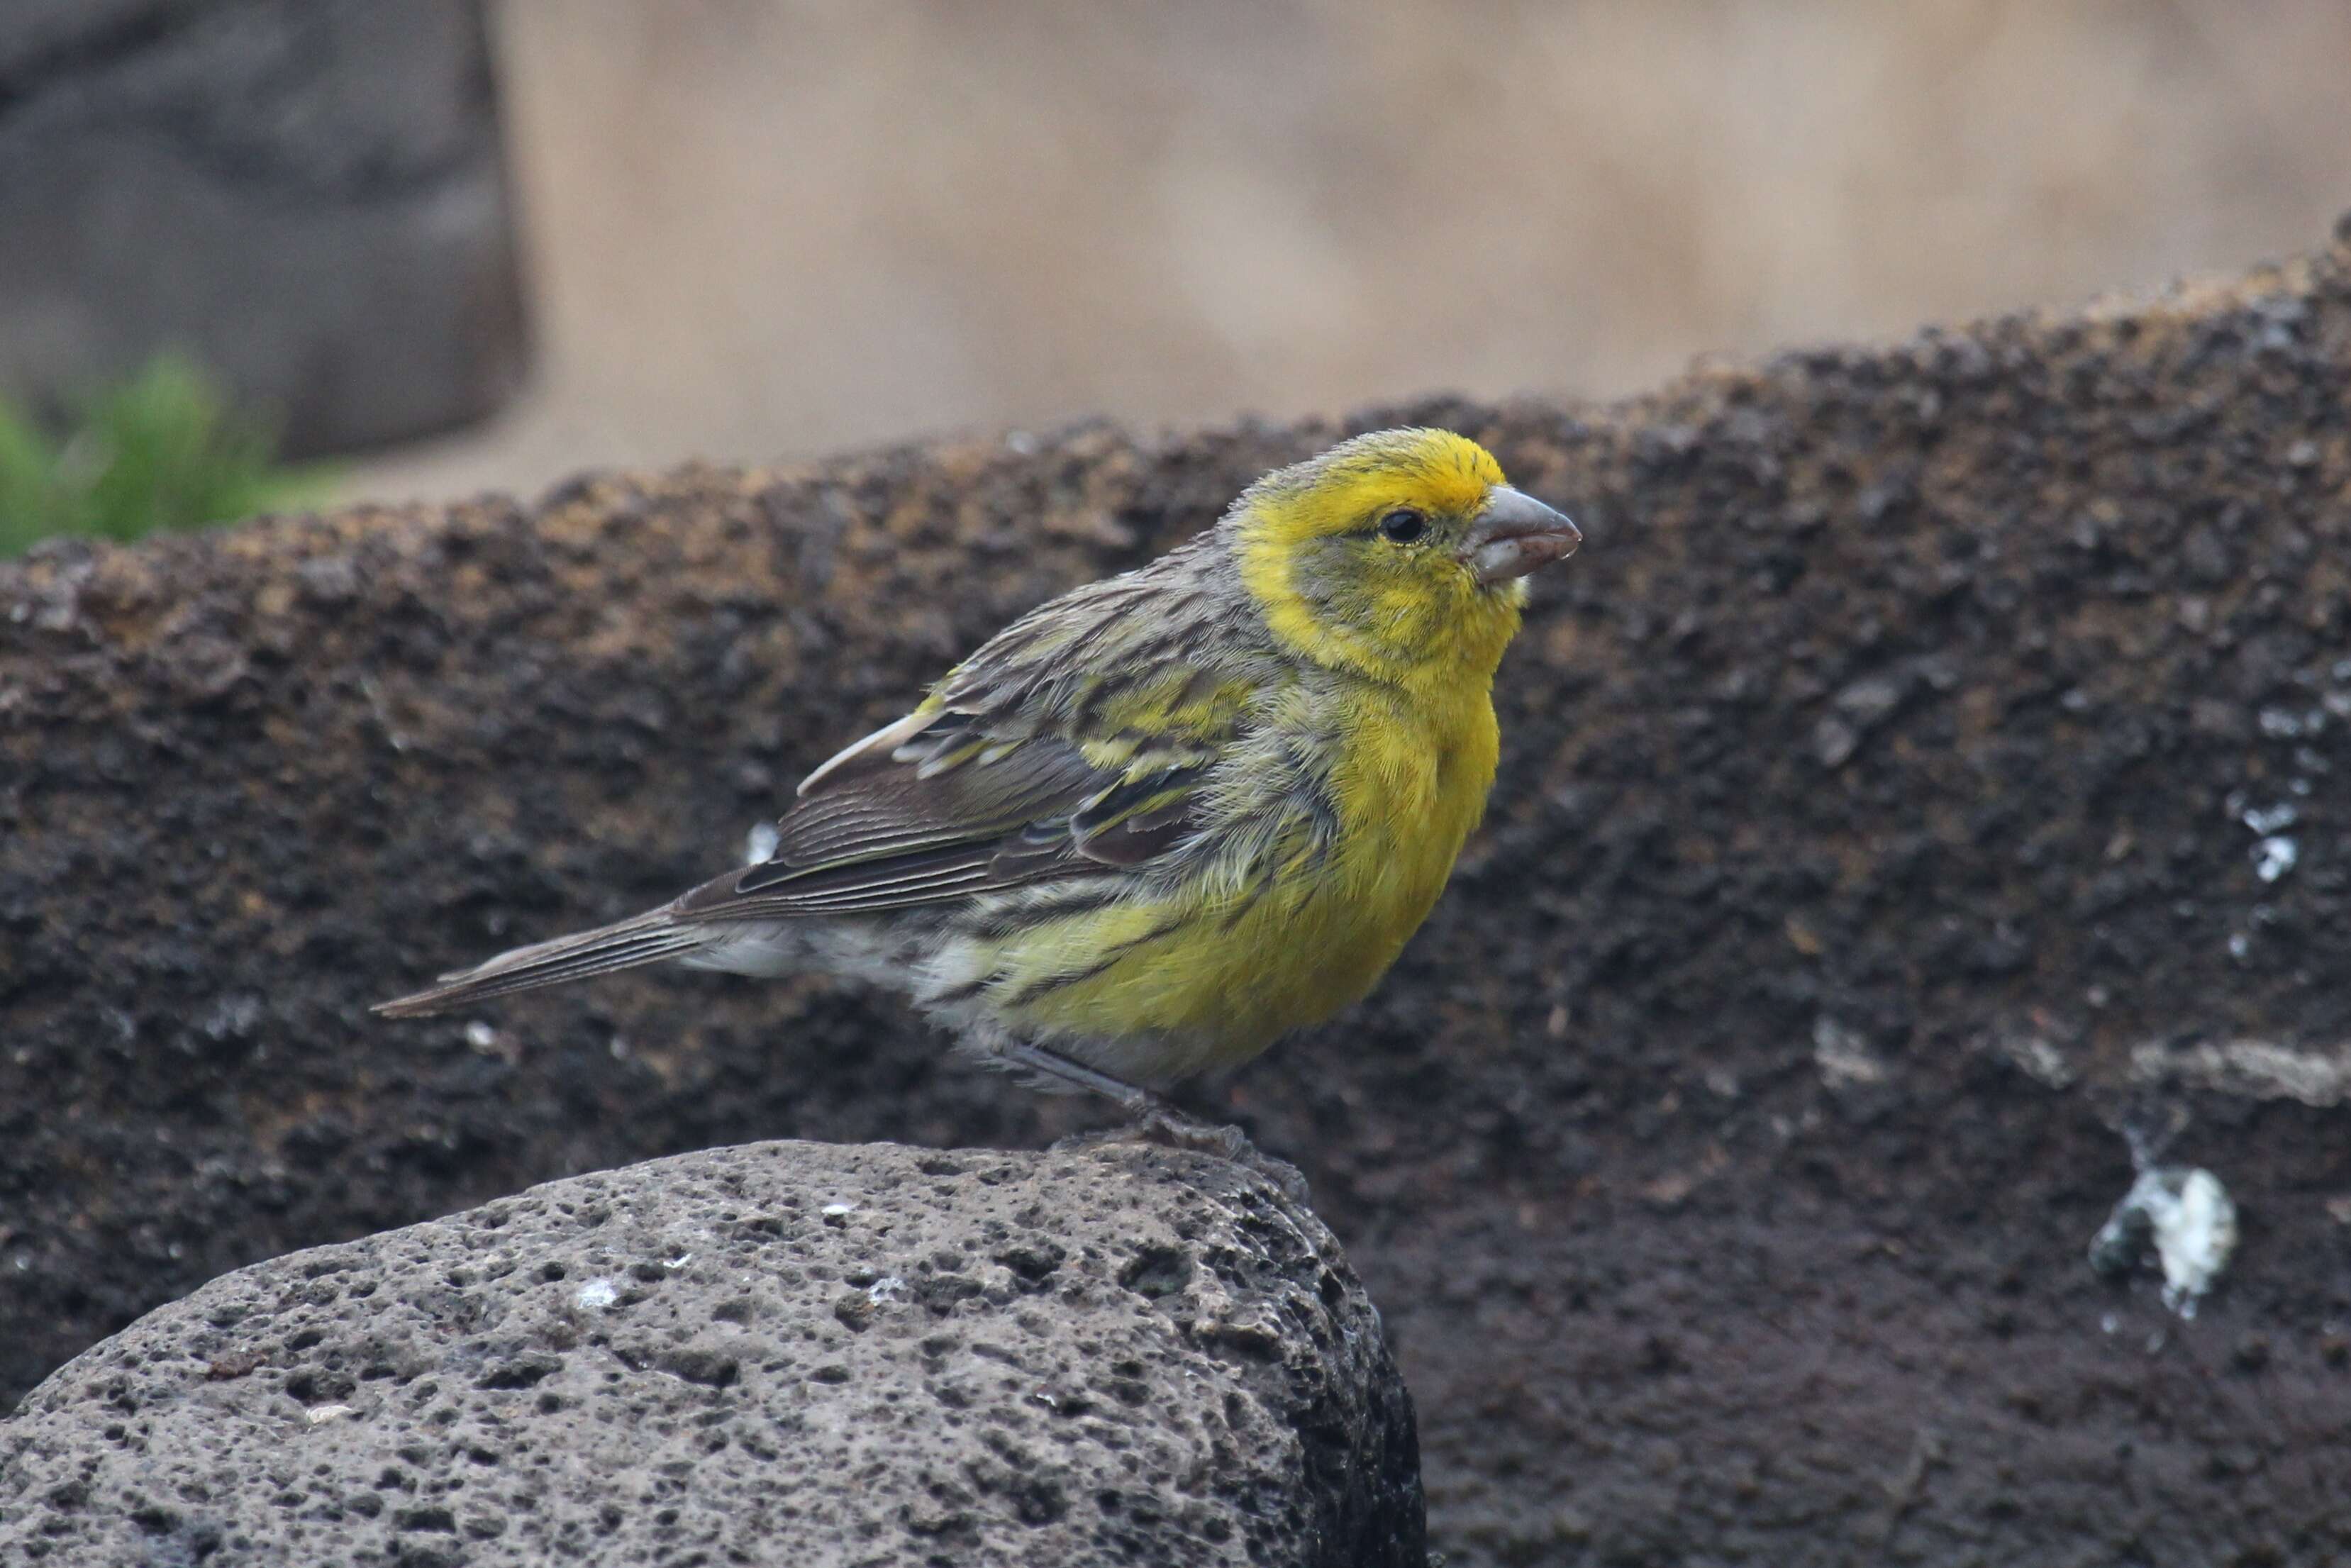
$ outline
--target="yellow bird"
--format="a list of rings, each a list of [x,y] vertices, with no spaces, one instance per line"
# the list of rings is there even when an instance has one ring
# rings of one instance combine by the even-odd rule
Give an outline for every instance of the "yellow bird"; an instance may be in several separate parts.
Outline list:
[[[1235,1064],[1365,996],[1430,912],[1483,810],[1499,759],[1491,681],[1526,602],[1525,576],[1581,542],[1570,518],[1513,488],[1482,446],[1445,430],[1397,429],[1365,434],[1252,484],[1217,525],[1143,568],[1074,590],[1022,617],[953,668],[907,716],[852,744],[804,779],[765,862],[730,872],[633,919],[510,951],[375,1010],[407,1017],[660,960],[758,976],[819,968],[902,989],[974,1054],[1054,1086],[1096,1091],[1163,1127],[1176,1122],[1153,1092],[1202,1070]]]

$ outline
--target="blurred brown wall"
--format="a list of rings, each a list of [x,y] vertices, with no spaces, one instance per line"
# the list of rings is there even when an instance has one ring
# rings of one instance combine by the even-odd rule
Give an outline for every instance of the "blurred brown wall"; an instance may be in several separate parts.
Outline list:
[[[1670,373],[1697,353],[1906,332],[1911,326],[2138,287],[2308,246],[2351,201],[2351,8],[2338,0],[2051,4],[2044,0],[1669,0],[1666,3],[1106,3],[889,5],[795,0],[504,0],[498,35],[544,338],[538,385],[490,435],[352,476],[355,489],[389,494],[541,484],[574,468],[709,456],[753,461],[955,427],[997,427],[1102,412],[1148,424],[1333,409],[1426,389],[1626,391]]]

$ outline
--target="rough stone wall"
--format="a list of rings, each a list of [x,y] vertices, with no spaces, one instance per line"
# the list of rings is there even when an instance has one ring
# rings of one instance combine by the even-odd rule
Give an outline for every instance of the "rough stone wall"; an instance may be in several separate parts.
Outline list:
[[[1384,1312],[1420,1410],[1434,1544],[1457,1563],[2307,1563],[2351,1556],[2351,1124],[2346,1120],[2351,766],[2351,232],[2308,259],[2175,295],[1699,373],[1619,407],[1428,403],[1351,421],[1441,420],[1489,441],[1515,478],[1588,525],[1585,549],[1548,579],[1499,684],[1505,757],[1490,814],[1437,915],[1370,1003],[1193,1098],[1299,1162]],[[1190,533],[1259,470],[1325,444],[1340,427],[1246,427],[1157,443],[1088,427],[1037,442],[897,449],[794,470],[588,477],[531,504],[343,512],[121,552],[58,547],[0,576],[0,1352],[17,1387],[141,1310],[225,1268],[640,1155],[782,1134],[961,1145],[1034,1144],[1083,1113],[957,1067],[897,1006],[827,983],[640,976],[402,1029],[370,1020],[363,1004],[503,943],[629,912],[727,863],[798,776],[1021,608]],[[2134,1175],[2125,1133],[2218,1174],[2242,1206],[2242,1243],[2192,1322],[2163,1309],[2153,1275],[2098,1278],[2084,1249]]]
[[[273,411],[292,454],[344,450],[444,429],[494,410],[517,385],[526,348],[496,106],[480,0],[12,0],[0,15],[0,392],[44,405],[67,404],[131,372],[160,350],[186,350],[220,373],[242,398]]]
[[[773,1144],[701,1153],[548,1185],[452,1218],[282,1258],[221,1278],[78,1358],[37,1389],[0,1434],[0,1561],[68,1568],[143,1563],[458,1564],[709,1562],[746,1564],[1280,1564],[1304,1568],[1425,1568],[1423,1507],[1410,1406],[1371,1305],[1327,1229],[1262,1179],[1207,1155],[1123,1146],[1044,1155]]]

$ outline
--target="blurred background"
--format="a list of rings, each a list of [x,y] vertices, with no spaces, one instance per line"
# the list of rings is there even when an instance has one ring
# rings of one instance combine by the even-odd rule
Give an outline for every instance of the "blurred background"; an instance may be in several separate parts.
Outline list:
[[[1099,413],[1147,426],[1331,411],[1433,390],[1621,394],[1670,375],[1698,355],[1904,333],[1918,324],[2081,299],[2314,246],[2351,200],[2351,6],[2339,0],[1656,0],[1652,3],[1053,0],[1018,6],[782,0],[15,0],[0,28],[0,214],[18,259],[0,262],[0,390],[53,432],[159,349],[180,348],[305,456],[343,455],[294,495],[393,499],[539,487],[583,467],[776,459],[940,432],[1039,425]],[[208,218],[171,181],[218,183],[269,157],[323,167],[311,194],[375,209],[364,235],[328,245],[250,204]],[[275,63],[183,71],[173,116],[116,114],[156,81],[118,69],[121,49],[201,41],[226,16],[236,45]],[[105,159],[76,161],[93,134],[148,138],[136,202]],[[207,143],[186,99],[227,91],[251,126]],[[329,274],[323,329],[287,319],[308,269]],[[187,224],[266,247],[259,256],[172,237]],[[93,320],[117,324],[99,354],[66,351]],[[83,291],[107,287],[140,301],[128,316]]]

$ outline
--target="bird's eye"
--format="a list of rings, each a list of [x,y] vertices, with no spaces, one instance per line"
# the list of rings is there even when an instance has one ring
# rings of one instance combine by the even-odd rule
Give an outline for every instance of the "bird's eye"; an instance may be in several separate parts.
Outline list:
[[[1409,543],[1420,538],[1426,529],[1426,520],[1421,513],[1411,508],[1397,508],[1387,513],[1380,521],[1379,529],[1384,538],[1397,543]]]

